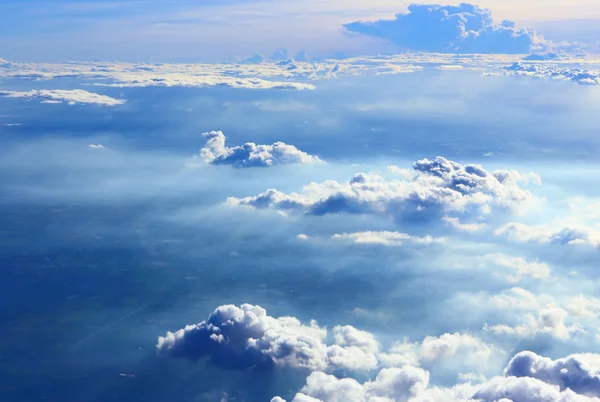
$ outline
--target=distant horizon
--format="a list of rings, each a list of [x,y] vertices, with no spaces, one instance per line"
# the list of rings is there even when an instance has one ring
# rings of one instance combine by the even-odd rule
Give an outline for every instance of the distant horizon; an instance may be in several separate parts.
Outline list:
[[[357,21],[393,20],[395,14],[407,12],[408,2],[400,3],[390,0],[377,0],[366,7],[362,2],[324,3],[314,0],[313,6],[295,0],[284,3],[262,0],[197,3],[186,0],[170,2],[168,6],[157,0],[135,1],[120,0],[101,2],[88,1],[76,2],[63,0],[55,2],[40,1],[36,2],[7,1],[0,3],[0,57],[25,61],[91,60],[102,59],[129,61],[157,60],[163,62],[217,62],[249,57],[256,53],[267,53],[279,47],[285,47],[293,51],[302,50],[321,58],[341,53],[352,55],[367,55],[398,50],[397,46],[384,39],[362,35],[348,35],[342,25]],[[519,4],[489,0],[474,3],[492,11],[494,22],[498,24],[505,20],[515,21],[517,28],[534,28],[541,35],[557,43],[568,41],[583,46],[589,52],[598,52],[600,40],[600,5],[590,0],[570,1],[567,8],[557,0],[551,2]]]

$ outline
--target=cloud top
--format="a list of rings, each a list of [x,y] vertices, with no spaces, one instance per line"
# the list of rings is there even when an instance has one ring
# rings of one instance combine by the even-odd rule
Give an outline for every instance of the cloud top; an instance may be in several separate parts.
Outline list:
[[[298,163],[302,164],[317,163],[324,163],[317,156],[313,156],[301,151],[294,146],[286,144],[282,142],[277,142],[271,145],[260,145],[250,142],[244,144],[240,146],[226,147],[226,136],[220,131],[210,131],[202,134],[207,140],[205,147],[200,150],[200,155],[206,163],[217,165],[229,165],[237,168],[258,167],[268,167],[283,164],[291,164]]]
[[[457,6],[425,5],[411,4],[407,13],[398,13],[393,20],[380,20],[372,22],[354,22],[344,26],[348,31],[384,39],[389,41],[407,50],[417,51],[451,53],[497,53],[526,54],[537,44],[538,40],[535,30],[517,28],[512,21],[504,21],[500,24],[495,24],[490,10],[474,5],[464,3]]]
[[[330,370],[339,369],[356,370],[371,369],[377,366],[376,354],[380,346],[371,334],[349,326],[332,328],[333,344],[327,345],[327,330],[318,326],[313,320],[306,326],[294,317],[283,317],[275,318],[268,315],[265,309],[259,306],[245,304],[240,306],[226,305],[218,307],[206,320],[194,325],[188,325],[175,332],[169,332],[158,340],[157,348],[159,352],[174,357],[180,357],[196,360],[207,357],[214,365],[234,369],[285,367],[315,370]]]
[[[499,170],[490,173],[478,165],[463,165],[438,156],[435,160],[423,159],[414,163],[412,177],[404,176],[400,179],[387,180],[375,174],[359,173],[346,182],[329,181],[307,185],[301,194],[296,193],[286,194],[274,189],[270,189],[256,196],[243,198],[230,198],[228,203],[252,206],[256,208],[273,208],[281,210],[294,210],[313,215],[322,215],[334,213],[375,214],[391,217],[396,220],[444,218],[451,213],[461,216],[466,219],[478,219],[482,216],[491,214],[492,210],[500,211],[513,211],[521,209],[527,204],[535,201],[535,196],[522,187],[530,182],[540,183],[539,175],[531,174],[524,175],[514,171]]]

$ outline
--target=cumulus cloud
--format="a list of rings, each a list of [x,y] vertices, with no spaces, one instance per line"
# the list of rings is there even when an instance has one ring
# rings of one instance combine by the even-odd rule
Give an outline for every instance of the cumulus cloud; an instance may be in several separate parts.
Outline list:
[[[439,401],[450,402],[598,402],[599,383],[600,356],[591,354],[575,355],[553,361],[530,352],[521,352],[511,359],[502,377],[495,377],[488,381],[480,377],[476,378],[481,384],[469,382],[449,387],[437,387],[429,385],[429,372],[418,367],[408,366],[401,368],[386,368],[381,370],[374,380],[361,383],[351,378],[340,378],[321,372],[314,372],[306,379],[306,384],[291,402],[435,402]],[[270,402],[285,402],[282,398],[276,397]]]
[[[108,96],[98,94],[79,89],[73,90],[34,90],[21,92],[19,91],[0,91],[0,96],[3,96],[13,98],[32,98],[41,99],[41,103],[57,103],[68,102],[68,104],[72,105],[80,103],[87,104],[95,104],[109,106],[121,105],[125,103],[125,100],[115,99]]]
[[[220,131],[210,131],[202,134],[207,140],[206,146],[200,150],[200,155],[206,163],[217,165],[230,165],[237,168],[252,167],[267,167],[281,164],[306,163],[324,163],[317,156],[313,156],[301,151],[294,146],[286,144],[282,142],[277,142],[272,145],[258,145],[254,143],[246,143],[240,146],[228,147],[225,145],[226,141],[226,136]]]
[[[339,379],[333,376],[320,372],[311,373],[300,393],[293,400],[294,402],[311,401],[305,397],[313,398],[318,401],[344,401],[348,402],[377,401],[405,401],[422,393],[429,383],[429,373],[419,368],[413,367],[406,367],[402,368],[392,368],[382,369],[374,380],[361,384],[352,378]]]
[[[505,378],[496,378],[484,384],[480,388],[473,396],[471,400],[479,402],[598,402],[600,399],[577,394],[569,389],[561,391],[558,387],[533,378],[527,378],[507,377]]]
[[[493,212],[516,212],[537,201],[531,192],[523,188],[531,182],[540,183],[539,175],[531,174],[524,175],[514,171],[499,171],[489,172],[478,165],[463,165],[438,156],[433,160],[424,159],[413,163],[414,176],[410,178],[387,180],[377,175],[360,173],[343,183],[331,180],[321,183],[312,183],[304,187],[302,194],[295,193],[287,194],[274,189],[270,189],[256,196],[244,198],[229,198],[228,202],[233,205],[246,205],[258,208],[274,208],[280,210],[294,210],[313,215],[323,215],[333,213],[376,214],[400,220],[407,219],[429,219],[447,216],[453,213],[465,218],[478,219]]]
[[[504,53],[523,54],[528,53],[539,44],[540,40],[534,30],[517,28],[512,21],[504,21],[500,24],[494,24],[491,11],[471,4],[461,4],[457,6],[425,5],[411,4],[408,9],[408,13],[398,13],[393,20],[380,20],[372,22],[354,22],[344,26],[348,31],[384,39],[407,50],[431,52],[470,53]]]
[[[307,325],[292,317],[275,318],[268,315],[265,309],[256,306],[245,304],[241,306],[226,305],[219,307],[204,321],[197,324],[187,326],[175,332],[169,332],[158,340],[157,348],[159,352],[175,357],[181,357],[193,360],[208,357],[213,364],[229,368],[242,369],[254,367],[261,368],[270,368],[275,366],[308,369],[313,371],[342,369],[353,370],[368,370],[377,367],[376,355],[379,345],[371,334],[348,326],[334,327],[332,331],[333,343],[327,346],[328,331],[320,327],[314,321]]]
[[[503,68],[504,75],[508,75],[520,77],[530,77],[544,79],[548,79],[568,81],[574,82],[581,85],[600,85],[600,71],[586,69],[575,67],[569,67],[544,64],[528,63],[517,62],[509,66]]]
[[[185,327],[175,332],[169,332],[158,340],[157,348],[160,353],[169,356],[194,360],[206,358],[214,365],[234,369],[245,369],[250,368],[267,369],[282,367],[328,372],[346,371],[355,372],[367,372],[384,367],[419,366],[434,367],[459,366],[461,370],[482,373],[490,363],[503,359],[504,352],[469,334],[444,334],[438,337],[428,336],[421,342],[410,342],[406,339],[391,346],[388,350],[384,350],[373,334],[350,326],[335,326],[329,331],[312,321],[307,325],[292,317],[270,317],[262,307],[245,304],[239,307],[231,305],[219,306],[205,321]],[[456,356],[461,356],[460,362],[453,361]]]
[[[554,360],[540,356],[532,352],[525,351],[518,354],[511,359],[505,371],[505,376],[524,377],[529,377],[538,379],[546,383],[559,386],[561,391],[569,389],[579,394],[596,397],[600,397],[600,355],[596,354],[577,354],[569,356],[565,358]]]
[[[504,376],[486,380],[477,368],[486,365],[504,360],[504,352],[472,335],[456,333],[425,337],[422,342],[411,343],[406,341],[395,344],[385,353],[373,334],[350,326],[334,326],[330,333],[313,321],[306,325],[292,317],[270,317],[262,307],[246,304],[241,306],[225,305],[217,308],[206,320],[159,338],[157,348],[160,353],[193,360],[208,358],[212,364],[232,369],[296,368],[310,372],[305,384],[291,401],[334,402],[389,402],[393,401],[422,402],[444,401],[449,402],[532,402],[597,402],[600,391],[600,355],[588,354],[571,355],[563,359],[553,360],[525,351],[514,356],[504,370]],[[451,387],[430,386],[430,370],[436,370],[448,362],[452,363],[461,382]],[[339,378],[334,373],[357,374],[365,371],[377,373],[372,380],[360,382],[351,377]],[[284,398],[274,397],[271,402],[284,402]],[[463,369],[476,368],[463,375]]]

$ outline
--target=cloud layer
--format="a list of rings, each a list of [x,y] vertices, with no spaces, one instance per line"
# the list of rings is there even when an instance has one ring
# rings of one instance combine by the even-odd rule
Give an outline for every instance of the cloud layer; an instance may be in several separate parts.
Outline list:
[[[407,14],[397,14],[394,20],[381,20],[373,22],[354,22],[344,26],[348,31],[385,39],[405,49],[415,51],[462,53],[504,53],[523,54],[528,53],[539,42],[535,30],[516,28],[514,23],[510,21],[505,21],[500,24],[494,24],[490,10],[469,4],[461,4],[457,6],[425,5],[411,4]]]
[[[0,96],[3,96],[11,98],[26,98],[41,99],[41,103],[57,103],[68,102],[68,104],[72,105],[80,103],[85,104],[95,104],[109,106],[121,105],[125,103],[125,100],[117,99],[79,89],[72,90],[33,90],[24,92],[14,91],[0,91]]]
[[[504,74],[521,77],[530,77],[544,79],[548,79],[570,81],[582,85],[600,85],[600,71],[596,70],[592,70],[576,67],[569,67],[527,63],[517,62],[504,68]]]
[[[313,156],[301,151],[294,146],[286,144],[282,142],[277,142],[271,145],[258,145],[254,143],[246,143],[240,146],[228,147],[225,145],[226,141],[225,135],[220,131],[213,131],[202,134],[207,140],[206,146],[201,149],[200,155],[206,163],[217,165],[230,165],[237,168],[254,167],[267,167],[282,164],[305,163],[322,163],[323,161],[316,156]]]

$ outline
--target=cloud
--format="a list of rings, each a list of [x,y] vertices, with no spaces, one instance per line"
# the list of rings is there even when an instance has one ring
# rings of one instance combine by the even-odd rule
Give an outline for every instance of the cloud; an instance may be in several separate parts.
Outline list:
[[[407,219],[424,219],[441,218],[452,213],[468,218],[480,220],[481,216],[489,216],[492,211],[501,212],[518,212],[536,200],[532,193],[520,186],[533,182],[539,183],[539,176],[532,174],[523,175],[515,171],[500,171],[488,172],[478,165],[463,165],[438,156],[433,160],[424,159],[413,163],[414,176],[410,178],[386,180],[377,175],[360,173],[343,183],[331,180],[321,183],[312,183],[304,187],[302,194],[295,193],[287,194],[274,189],[270,189],[256,196],[243,198],[229,198],[228,203],[232,205],[246,205],[258,208],[274,208],[280,210],[293,210],[313,215],[322,215],[334,213],[376,214],[400,220]]]
[[[526,277],[536,279],[548,279],[550,276],[550,269],[547,264],[539,261],[528,261],[521,257],[510,257],[503,254],[495,254],[493,255],[488,255],[484,257],[490,260],[498,266],[506,268],[514,274],[508,277],[512,282],[517,282]]]
[[[600,355],[594,354],[577,354],[569,356],[565,358],[554,360],[540,356],[532,352],[525,351],[518,354],[511,359],[505,371],[505,376],[524,377],[529,377],[538,379],[546,383],[559,386],[562,391],[569,389],[579,394],[596,397],[600,397]]]
[[[239,307],[231,305],[218,307],[207,320],[197,324],[187,326],[175,332],[169,332],[158,340],[157,348],[159,352],[175,357],[181,357],[195,360],[208,357],[213,365],[235,369],[283,367],[302,368],[313,370],[333,370],[337,369],[358,370],[368,370],[377,367],[376,353],[379,347],[377,342],[371,334],[348,326],[332,328],[333,343],[326,345],[327,330],[318,326],[316,322],[304,325],[294,317],[285,317],[275,318],[267,315],[266,310],[258,306],[244,304]]]
[[[429,373],[419,368],[413,367],[405,367],[403,368],[394,368],[382,369],[374,380],[361,384],[352,378],[339,379],[321,372],[315,372],[310,375],[300,393],[315,399],[323,401],[342,401],[351,402],[374,401],[404,401],[420,394],[429,384]],[[297,395],[292,401],[296,402],[305,401],[301,395]]]
[[[491,364],[504,358],[504,352],[482,341],[474,335],[457,333],[426,337],[422,342],[410,342],[406,339],[393,345],[387,350],[383,350],[380,343],[373,334],[348,325],[334,327],[329,331],[312,321],[307,325],[292,317],[272,317],[260,306],[245,304],[240,306],[228,305],[218,307],[205,321],[185,327],[175,332],[169,332],[158,340],[157,348],[160,353],[168,356],[193,360],[208,358],[213,365],[233,369],[256,369],[290,368],[329,372],[345,371],[356,372],[369,372],[383,367],[424,366],[439,369],[457,367],[479,373],[488,369]],[[455,360],[460,355],[460,361]]]
[[[0,91],[0,96],[3,96],[13,98],[32,98],[41,99],[43,103],[61,103],[64,101],[72,105],[79,103],[88,104],[95,104],[109,106],[121,105],[125,103],[125,100],[115,99],[108,96],[92,93],[79,89],[73,90],[32,90],[27,92],[11,91]]]
[[[484,330],[499,336],[515,336],[519,338],[533,338],[537,336],[546,334],[561,340],[567,340],[578,334],[586,333],[585,331],[577,326],[568,326],[565,321],[568,316],[567,312],[561,308],[557,307],[548,307],[540,310],[537,318],[530,314],[526,315],[524,322],[520,325],[515,326],[505,325],[494,325],[492,326],[484,325]]]
[[[544,64],[539,64],[517,62],[509,66],[503,68],[503,74],[506,75],[521,77],[530,77],[544,79],[560,80],[574,82],[581,85],[600,85],[600,71],[596,70],[592,70],[575,67],[556,66]]]
[[[336,234],[331,237],[335,240],[350,242],[356,244],[393,246],[401,246],[407,244],[420,245],[426,245],[445,242],[445,238],[437,238],[430,236],[418,237],[399,232],[381,231],[377,232],[373,231],[368,231],[366,232],[361,232]]]
[[[511,222],[501,226],[495,230],[495,234],[499,236],[505,236],[514,241],[529,243],[534,243],[564,245],[590,245],[596,247],[600,244],[600,231],[583,225],[565,226],[561,228],[555,228],[548,225],[529,225],[515,222]]]
[[[230,165],[237,168],[254,167],[267,167],[282,164],[305,163],[324,163],[317,156],[313,156],[299,150],[295,146],[286,144],[282,142],[277,142],[272,145],[257,145],[254,143],[246,143],[240,146],[228,147],[225,145],[226,139],[225,135],[220,131],[210,131],[202,134],[207,140],[206,146],[200,150],[200,155],[206,163],[217,165]]]
[[[579,395],[569,389],[562,391],[557,387],[552,384],[548,384],[542,381],[532,378],[525,377],[521,378],[511,377],[505,378],[495,378],[481,386],[478,391],[474,394],[472,400],[479,402],[598,402],[600,399]]]
[[[299,90],[311,90],[316,89],[314,85],[306,83],[277,81],[273,81],[259,78],[233,77],[213,73],[199,75],[193,74],[154,73],[136,74],[115,74],[113,78],[117,81],[110,84],[98,83],[94,85],[124,88],[125,87],[149,87],[154,86],[177,87],[201,87],[223,86],[241,89],[276,89]]]
[[[385,368],[380,371],[374,380],[361,383],[352,378],[340,378],[321,372],[312,372],[306,380],[306,385],[297,393],[291,402],[429,402],[433,401],[456,402],[599,402],[600,381],[597,373],[600,368],[600,355],[591,354],[573,355],[554,361],[525,350],[513,357],[506,368],[503,377],[494,377],[488,381],[480,377],[475,378],[482,384],[475,384],[470,381],[450,387],[436,387],[429,384],[429,372],[421,368],[410,366],[399,368]],[[285,402],[281,397],[275,397],[270,402]],[[464,379],[474,379],[472,375]]]
[[[476,232],[486,229],[487,225],[483,223],[472,223],[466,224],[461,222],[459,218],[446,216],[442,218],[444,222],[453,228],[459,231],[468,232]]]
[[[104,149],[105,147],[101,144],[89,144],[88,147],[90,149]]]
[[[387,352],[380,355],[383,366],[394,367],[409,365],[428,367],[439,370],[447,366],[455,367],[459,365],[462,369],[475,371],[479,373],[487,371],[492,366],[492,362],[500,362],[504,357],[504,351],[486,343],[477,337],[466,333],[447,333],[440,336],[426,336],[422,342],[410,342],[406,340],[393,344]],[[460,363],[454,359],[460,355]]]
[[[425,5],[411,4],[406,14],[396,14],[395,19],[370,22],[355,22],[344,25],[347,31],[384,39],[407,50],[428,52],[469,53],[505,53],[520,54],[529,53],[540,41],[534,29],[518,29],[512,21],[505,21],[498,25],[493,22],[491,11],[474,5],[464,3],[457,6]]]

